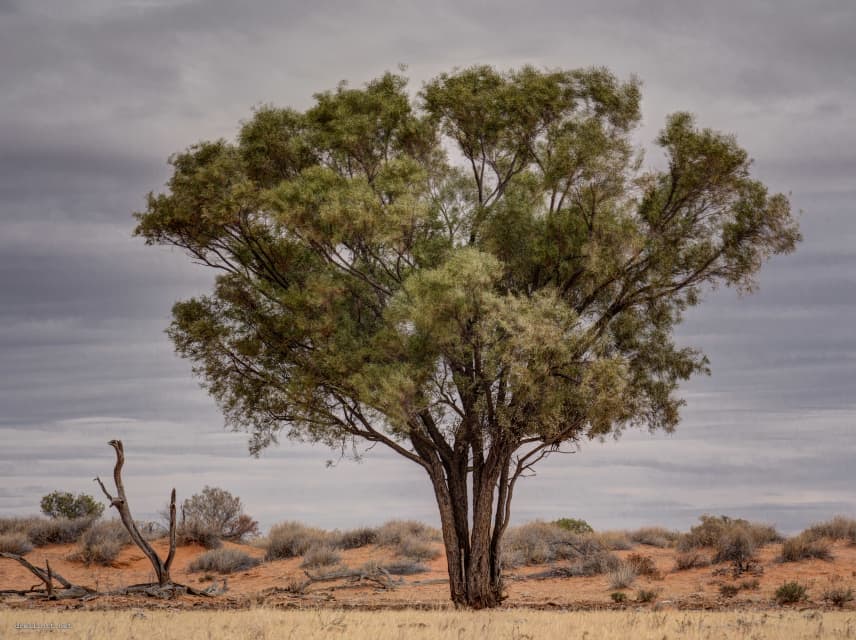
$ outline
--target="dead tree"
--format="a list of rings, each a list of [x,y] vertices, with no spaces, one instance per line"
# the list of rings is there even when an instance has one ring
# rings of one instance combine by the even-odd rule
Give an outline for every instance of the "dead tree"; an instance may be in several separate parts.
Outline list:
[[[169,551],[166,560],[162,561],[153,548],[139,531],[131,515],[121,475],[124,459],[123,443],[119,440],[111,440],[108,444],[115,450],[116,460],[113,475],[117,493],[116,498],[110,494],[99,477],[95,478],[111,505],[117,509],[123,524],[135,544],[140,548],[150,561],[156,574],[159,588],[171,585],[170,568],[175,555],[176,543],[176,509],[175,505],[176,491],[172,489],[170,502]]]

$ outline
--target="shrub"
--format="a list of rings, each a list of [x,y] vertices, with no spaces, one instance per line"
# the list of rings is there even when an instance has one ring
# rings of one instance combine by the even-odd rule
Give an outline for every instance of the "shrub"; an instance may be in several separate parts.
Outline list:
[[[830,520],[812,525],[801,534],[809,540],[815,540],[823,538],[827,538],[833,540],[845,540],[856,544],[856,519],[849,518],[842,516],[837,516]]]
[[[729,584],[722,584],[719,588],[720,595],[726,598],[733,598],[739,593],[740,589],[739,585]]]
[[[197,519],[184,520],[176,529],[177,544],[181,546],[192,544],[198,544],[207,549],[215,549],[221,546],[222,542],[218,531],[213,528],[207,523]]]
[[[375,561],[369,561],[360,567],[359,571],[366,574],[375,574],[379,572],[384,571],[392,575],[410,575],[427,572],[430,569],[421,563],[407,562],[398,562],[382,563]]]
[[[650,590],[640,589],[637,593],[636,601],[642,603],[648,603],[653,602],[658,598],[658,594],[655,590]]]
[[[311,546],[305,553],[300,567],[311,568],[325,567],[338,564],[342,557],[328,544],[323,543]]]
[[[222,548],[211,550],[201,554],[190,563],[189,568],[190,572],[211,571],[223,574],[228,574],[233,572],[247,570],[260,564],[261,560],[251,556],[241,550],[228,548]]]
[[[584,558],[604,551],[603,545],[599,543],[596,536],[575,534],[552,523],[537,521],[509,529],[503,539],[503,563],[508,566],[514,566],[540,564],[566,559],[575,559]]]
[[[679,552],[675,558],[675,570],[680,571],[709,566],[710,564],[710,560],[707,556],[695,551],[690,551],[686,552]]]
[[[627,594],[621,591],[617,591],[610,594],[611,599],[616,603],[623,603],[627,601]]]
[[[636,579],[637,574],[633,566],[627,563],[622,563],[609,573],[609,584],[612,589],[622,589],[630,587]]]
[[[719,547],[724,537],[738,530],[744,531],[757,548],[773,542],[781,541],[782,537],[774,528],[768,525],[757,523],[753,523],[743,519],[734,519],[727,516],[716,516],[704,515],[700,517],[701,524],[695,526],[686,534],[680,537],[677,544],[679,551],[684,552],[703,547]]]
[[[585,520],[572,518],[561,518],[553,521],[553,524],[561,528],[576,534],[586,534],[593,533],[594,530]]]
[[[777,588],[775,595],[775,599],[778,604],[786,604],[799,602],[806,599],[807,595],[807,588],[794,580],[783,584]]]
[[[602,532],[597,532],[594,537],[598,544],[607,549],[615,551],[620,550],[628,550],[633,548],[633,542],[626,531],[604,531]]]
[[[34,518],[30,520],[27,532],[28,537],[34,546],[43,546],[49,544],[64,544],[76,542],[84,532],[92,525],[93,519],[88,517],[69,519],[62,517],[51,519]]]
[[[28,538],[24,533],[16,532],[0,534],[0,552],[15,553],[13,554],[23,555],[34,549]]]
[[[81,535],[77,550],[71,554],[70,559],[81,561],[88,565],[93,564],[108,566],[112,564],[124,546],[131,543],[130,537],[120,520],[109,520],[95,523]]]
[[[713,560],[714,563],[733,562],[738,573],[747,569],[755,554],[756,544],[749,530],[738,526],[724,532],[716,543],[716,553]]]
[[[781,562],[796,562],[801,560],[814,558],[826,560],[832,560],[832,555],[830,549],[830,544],[827,537],[813,538],[809,535],[803,533],[788,539],[783,543],[780,558]]]
[[[828,602],[836,606],[841,607],[854,600],[854,593],[852,588],[840,586],[830,586],[823,594],[823,600]]]
[[[413,521],[389,521],[377,530],[377,544],[393,548],[396,556],[415,561],[421,561],[433,559],[441,555],[434,544],[439,538],[439,532],[419,522]]]
[[[322,530],[308,527],[298,522],[284,522],[271,528],[268,538],[266,560],[283,559],[302,556],[312,547],[328,542],[328,534]]]
[[[621,561],[615,554],[605,551],[602,551],[583,557],[570,566],[567,572],[569,576],[589,576],[600,575],[615,570],[621,565]]]
[[[0,518],[0,535],[14,533],[18,533],[26,535],[35,521],[41,519],[30,517],[26,518],[18,517],[11,517],[9,518]]]
[[[68,492],[55,491],[42,497],[40,503],[41,511],[50,518],[64,518],[68,519],[87,518],[94,519],[100,517],[105,507],[90,495],[81,493],[76,496]]]
[[[636,553],[628,555],[624,561],[632,567],[637,575],[652,576],[660,576],[652,557]]]
[[[377,529],[365,527],[339,532],[334,532],[333,537],[333,545],[338,548],[347,549],[345,550],[359,548],[372,544],[375,544],[378,540],[378,533]]]
[[[644,527],[633,531],[629,535],[631,540],[636,543],[661,548],[671,547],[680,536],[680,533],[660,527]]]
[[[756,578],[749,579],[743,580],[740,584],[740,588],[744,590],[756,590],[760,588],[760,581]]]
[[[206,529],[212,531],[221,539],[239,542],[248,537],[259,536],[258,523],[249,516],[243,513],[243,507],[240,499],[224,489],[209,486],[205,486],[201,492],[184,501],[181,508],[182,522],[195,521],[200,530]]]

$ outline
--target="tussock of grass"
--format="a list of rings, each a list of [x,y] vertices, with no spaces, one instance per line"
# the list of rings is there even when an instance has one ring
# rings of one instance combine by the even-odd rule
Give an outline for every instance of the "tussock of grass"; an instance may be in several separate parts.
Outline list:
[[[610,589],[622,589],[629,588],[634,583],[637,576],[635,568],[628,563],[621,563],[618,567],[609,572],[608,576]]]
[[[202,571],[226,574],[249,569],[260,564],[261,560],[255,558],[240,550],[229,548],[220,548],[202,553],[190,563],[189,568],[190,572],[198,572]]]

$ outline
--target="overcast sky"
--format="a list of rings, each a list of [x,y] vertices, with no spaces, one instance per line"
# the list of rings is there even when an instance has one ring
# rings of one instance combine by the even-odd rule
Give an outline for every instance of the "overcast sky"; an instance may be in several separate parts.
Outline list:
[[[173,301],[206,290],[212,276],[176,251],[149,247],[132,237],[132,212],[143,207],[146,192],[161,189],[168,176],[167,156],[201,139],[232,137],[255,104],[308,107],[313,94],[346,79],[356,86],[404,62],[415,92],[424,80],[455,67],[486,63],[502,68],[608,66],[622,78],[637,73],[644,83],[641,144],[648,148],[669,111],[692,110],[701,124],[734,133],[755,159],[755,173],[774,190],[790,193],[806,238],[795,254],[773,260],[763,270],[758,294],[741,298],[727,289],[708,296],[680,328],[680,341],[707,351],[714,374],[685,385],[684,422],[672,436],[629,433],[617,442],[589,443],[577,454],[553,458],[517,489],[514,519],[583,517],[599,529],[657,523],[687,529],[701,513],[727,513],[771,522],[788,532],[839,512],[856,516],[853,464],[856,458],[856,116],[856,8],[852,1],[620,2],[334,2],[130,0],[0,0],[0,515],[37,513],[39,497],[55,488],[96,494],[94,475],[110,476],[114,456],[105,441],[122,437],[127,452],[126,485],[136,517],[154,517],[174,485],[181,500],[209,484],[232,490],[264,527],[289,518],[333,528],[408,516],[436,523],[436,508],[423,470],[376,449],[361,464],[345,461],[328,470],[329,450],[284,443],[254,460],[247,455],[246,434],[227,432],[218,411],[163,334]]]

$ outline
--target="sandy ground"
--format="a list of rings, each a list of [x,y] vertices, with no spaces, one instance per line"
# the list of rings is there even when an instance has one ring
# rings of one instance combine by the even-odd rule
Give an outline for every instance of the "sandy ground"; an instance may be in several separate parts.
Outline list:
[[[660,576],[640,576],[627,591],[628,601],[618,606],[612,600],[608,576],[541,579],[525,579],[529,575],[546,570],[546,566],[523,567],[509,572],[506,580],[508,596],[505,606],[565,609],[633,608],[638,607],[689,609],[776,608],[772,598],[777,587],[788,581],[797,581],[808,587],[808,601],[794,606],[825,608],[822,593],[833,583],[856,589],[856,546],[835,543],[832,561],[810,560],[794,563],[778,563],[780,545],[770,545],[759,551],[761,574],[732,577],[726,564],[684,571],[674,571],[675,550],[638,545],[633,550],[616,552],[622,558],[633,552],[652,557]],[[445,608],[450,605],[444,557],[428,562],[429,572],[403,577],[403,583],[388,591],[368,584],[356,587],[343,583],[313,583],[301,597],[285,592],[289,584],[304,577],[299,558],[271,562],[227,576],[227,593],[212,598],[184,597],[167,602],[141,596],[101,596],[83,603],[73,600],[37,603],[18,595],[0,596],[0,606],[18,608],[37,606],[92,609],[140,606],[192,608],[241,608],[263,605],[278,607],[394,608],[403,607]],[[155,579],[149,562],[135,546],[126,547],[112,567],[88,566],[67,559],[75,545],[53,545],[36,549],[25,556],[36,567],[49,560],[53,569],[71,581],[103,592]],[[198,546],[178,547],[171,574],[175,581],[200,588],[210,586],[212,576],[188,571],[189,563],[205,549]],[[33,575],[13,560],[0,559],[0,589],[26,590],[38,582]],[[390,560],[387,549],[371,546],[341,552],[343,564],[355,568],[370,560]],[[742,588],[734,598],[724,598],[720,593],[721,584],[736,584],[757,578],[758,588]],[[638,589],[657,591],[657,601],[643,606],[635,601]],[[253,546],[229,544],[261,559],[265,552]],[[166,540],[153,543],[162,558],[166,553]],[[854,611],[853,602],[844,607]],[[215,577],[222,585],[222,577]]]

